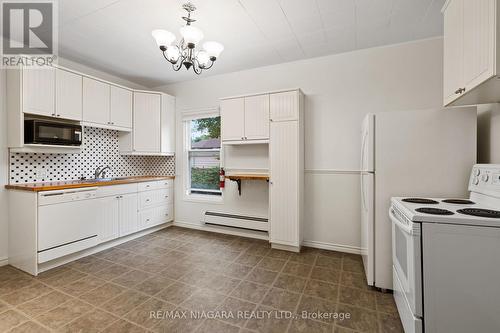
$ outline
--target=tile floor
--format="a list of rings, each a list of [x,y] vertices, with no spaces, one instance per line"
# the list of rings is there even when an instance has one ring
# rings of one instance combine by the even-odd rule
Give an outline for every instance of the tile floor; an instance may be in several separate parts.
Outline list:
[[[9,266],[0,268],[0,332],[218,332],[384,332],[402,332],[401,324],[391,295],[371,290],[365,285],[362,265],[359,256],[306,248],[299,255],[270,249],[267,242],[171,227],[46,272],[34,278]],[[349,319],[317,317],[316,312],[351,314]],[[287,313],[303,313],[310,313],[311,319],[287,319]],[[179,318],[167,318],[166,314],[176,309]],[[189,318],[191,311],[201,316],[205,314],[205,318],[197,319]]]

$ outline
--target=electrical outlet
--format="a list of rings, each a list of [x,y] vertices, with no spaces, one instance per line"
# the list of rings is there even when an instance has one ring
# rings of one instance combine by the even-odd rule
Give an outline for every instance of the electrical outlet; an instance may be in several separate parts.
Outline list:
[[[40,170],[37,170],[36,175],[37,180],[45,179],[47,175],[46,170],[42,169],[38,169]]]

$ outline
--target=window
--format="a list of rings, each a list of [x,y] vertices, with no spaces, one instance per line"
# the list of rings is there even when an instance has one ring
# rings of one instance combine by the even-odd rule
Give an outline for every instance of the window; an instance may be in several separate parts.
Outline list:
[[[187,136],[188,183],[187,185],[189,194],[198,194],[220,196],[222,193],[219,187],[220,155],[221,142],[220,133],[220,116],[202,118],[189,120],[186,122]]]

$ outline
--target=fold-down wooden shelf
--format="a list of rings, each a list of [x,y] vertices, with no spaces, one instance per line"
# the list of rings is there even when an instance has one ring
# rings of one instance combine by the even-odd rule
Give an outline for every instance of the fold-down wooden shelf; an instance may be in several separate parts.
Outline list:
[[[241,180],[245,180],[266,181],[269,182],[269,175],[265,174],[233,174],[225,176],[227,177],[225,178],[236,182],[238,186],[238,192],[241,197]]]

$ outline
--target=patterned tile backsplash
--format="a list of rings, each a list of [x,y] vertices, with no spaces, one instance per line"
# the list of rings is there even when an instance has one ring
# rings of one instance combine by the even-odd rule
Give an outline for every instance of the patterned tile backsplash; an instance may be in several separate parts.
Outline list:
[[[10,168],[9,173],[10,184],[54,181],[79,179],[83,177],[93,178],[96,167],[109,165],[112,169],[107,171],[106,177],[119,177],[145,175],[175,175],[175,158],[163,156],[123,156],[119,155],[118,138],[118,131],[87,127],[84,130],[84,145],[81,154],[54,154],[32,153],[11,153],[9,164]]]

